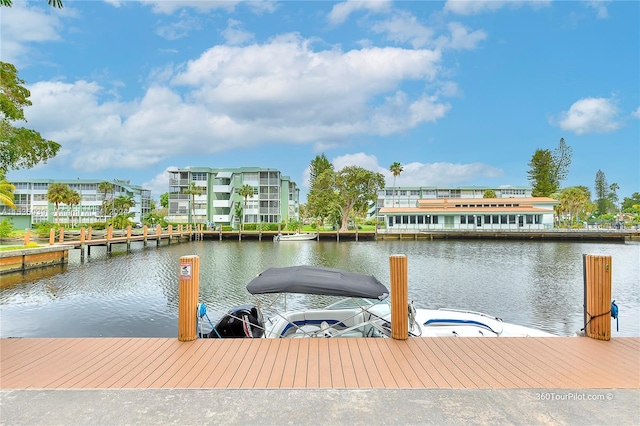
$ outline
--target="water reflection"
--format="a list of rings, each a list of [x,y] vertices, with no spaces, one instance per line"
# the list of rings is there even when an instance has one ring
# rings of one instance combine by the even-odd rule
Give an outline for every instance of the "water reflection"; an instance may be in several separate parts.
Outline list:
[[[613,295],[620,307],[621,331],[613,335],[640,335],[639,315],[640,301],[639,271],[640,245],[547,242],[465,241],[298,242],[276,243],[269,241],[197,241],[168,246],[143,248],[134,244],[132,253],[115,249],[111,256],[97,249],[81,263],[78,250],[70,251],[70,265],[2,276],[0,299],[0,337],[83,337],[102,336],[173,337],[177,335],[178,264],[180,256],[196,254],[200,257],[200,293],[213,321],[232,306],[254,301],[244,287],[258,273],[270,267],[306,264],[333,267],[374,275],[384,283],[389,283],[389,255],[407,254],[409,266],[409,297],[420,307],[447,307],[483,311],[500,317],[507,321],[538,328],[561,335],[571,335],[582,326],[583,283],[582,254],[610,254],[613,258]],[[325,298],[300,296],[287,298],[287,307],[325,304]]]

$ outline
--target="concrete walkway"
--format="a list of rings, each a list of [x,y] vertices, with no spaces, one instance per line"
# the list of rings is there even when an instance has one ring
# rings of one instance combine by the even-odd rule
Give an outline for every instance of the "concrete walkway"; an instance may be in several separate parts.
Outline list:
[[[473,390],[382,390],[205,390],[186,389],[128,390],[68,390],[0,390],[0,424],[5,425],[197,425],[205,424],[244,425],[451,425],[486,424],[560,425],[564,424],[587,425],[640,425],[640,390],[581,389]]]

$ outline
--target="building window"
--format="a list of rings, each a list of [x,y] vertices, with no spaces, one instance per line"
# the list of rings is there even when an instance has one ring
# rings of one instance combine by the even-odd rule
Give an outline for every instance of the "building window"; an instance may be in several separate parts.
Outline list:
[[[467,224],[467,219],[466,221],[467,217],[465,215],[461,215],[460,218],[460,224],[465,225],[463,224]]]
[[[409,223],[412,224],[416,224],[416,216],[411,215],[413,216],[409,216]]]
[[[509,220],[509,224],[515,224],[516,222],[516,216],[514,215],[509,215],[508,220]]]

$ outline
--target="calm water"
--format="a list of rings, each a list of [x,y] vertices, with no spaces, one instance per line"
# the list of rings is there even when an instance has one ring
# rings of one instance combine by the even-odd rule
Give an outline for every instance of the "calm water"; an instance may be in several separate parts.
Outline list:
[[[611,244],[536,242],[469,241],[297,242],[275,243],[268,241],[200,241],[146,249],[134,243],[132,253],[115,251],[108,257],[105,248],[93,248],[91,257],[81,263],[78,250],[71,251],[69,265],[1,277],[0,308],[0,337],[177,337],[178,273],[180,255],[200,255],[200,300],[207,305],[209,316],[214,321],[232,306],[254,301],[244,285],[267,267],[307,264],[334,267],[373,275],[389,286],[389,254],[407,254],[409,269],[409,296],[418,307],[431,308],[447,307],[482,311],[501,317],[506,321],[542,329],[560,335],[571,335],[582,327],[583,315],[582,254],[605,254],[613,257],[613,296],[620,308],[620,331],[616,332],[613,322],[613,336],[640,336],[640,244]],[[320,304],[321,300],[302,297],[287,301],[290,305]]]

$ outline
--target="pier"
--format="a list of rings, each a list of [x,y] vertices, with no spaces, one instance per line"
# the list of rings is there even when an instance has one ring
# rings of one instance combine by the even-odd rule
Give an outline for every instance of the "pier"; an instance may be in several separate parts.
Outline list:
[[[0,381],[2,389],[457,389],[640,389],[640,338],[616,338],[609,341],[600,341],[584,337],[514,338],[469,338],[411,338],[405,341],[379,338],[305,339],[200,339],[182,343],[176,338],[5,338],[0,340]]]

